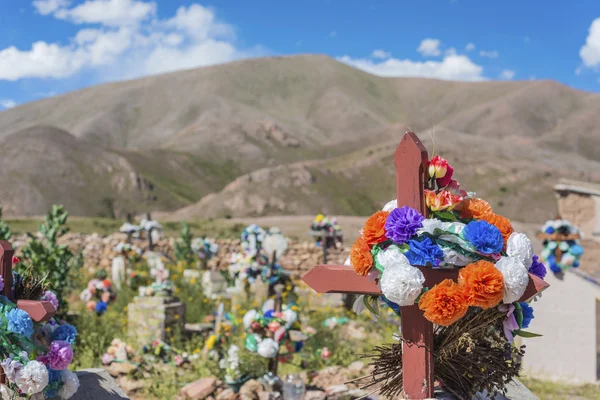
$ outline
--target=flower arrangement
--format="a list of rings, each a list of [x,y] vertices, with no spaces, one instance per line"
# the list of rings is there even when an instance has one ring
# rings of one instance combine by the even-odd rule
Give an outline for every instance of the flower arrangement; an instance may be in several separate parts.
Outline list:
[[[279,356],[279,362],[289,362],[294,353],[298,352],[302,349],[304,342],[308,337],[300,331],[300,326],[298,321],[297,306],[289,305],[284,306],[281,312],[274,311],[274,301],[271,299],[264,304],[261,312],[253,309],[246,312],[243,318],[243,324],[246,331],[245,348],[252,353],[257,353],[260,357],[271,359]]]
[[[541,258],[547,263],[551,271],[556,274],[562,273],[566,270],[579,267],[579,261],[584,252],[583,248],[579,242],[581,234],[578,228],[565,219],[547,220],[541,230],[539,237],[543,239],[543,244],[544,248],[540,254]]]
[[[350,256],[346,263],[352,267],[356,273],[378,281],[383,296],[362,296],[358,299],[373,313],[378,303],[382,301],[399,314],[401,306],[417,305],[427,319],[437,326],[434,337],[435,376],[446,389],[461,398],[471,398],[477,391],[485,389],[490,393],[504,390],[504,385],[518,373],[523,351],[511,345],[514,335],[531,337],[536,335],[523,330],[532,316],[531,306],[519,302],[529,284],[529,272],[543,279],[546,270],[533,253],[532,245],[527,236],[514,230],[508,219],[495,213],[487,202],[463,190],[453,176],[454,169],[442,157],[436,156],[430,160],[424,194],[429,216],[407,206],[398,208],[396,200],[387,203],[384,208],[367,219],[360,235],[352,246]],[[402,389],[401,342],[387,347],[378,348],[379,357],[375,362],[372,384],[382,383],[381,395],[395,397]],[[458,268],[458,279],[446,279],[431,287],[426,287],[423,271],[427,268]],[[465,352],[471,353],[470,361],[459,358]],[[494,371],[490,373],[481,370],[481,364]],[[460,376],[454,372],[459,365],[464,374]]]
[[[341,227],[339,225],[336,218],[331,218],[327,217],[322,214],[318,214],[313,221],[311,225],[311,235],[315,237],[316,246],[323,246],[323,236],[325,236],[325,244],[328,248],[335,246],[336,240],[341,240],[343,236]]]
[[[216,243],[214,239],[204,238],[196,238],[192,240],[191,245],[192,250],[198,255],[200,259],[204,261],[208,261],[218,254],[219,247],[217,243]]]
[[[81,300],[86,303],[86,307],[88,311],[93,312],[100,316],[106,312],[108,305],[116,299],[116,294],[113,290],[111,281],[106,278],[106,274],[102,269],[97,275],[97,277],[89,281],[86,288],[81,292],[80,297]]]
[[[262,246],[262,242],[264,241],[266,234],[265,230],[255,224],[251,224],[245,228],[242,232],[241,237],[241,245],[243,250],[246,255],[252,256],[256,256],[260,250]]]
[[[71,325],[58,322],[53,318],[46,322],[34,322],[25,311],[18,309],[16,305],[3,296],[0,300],[0,322],[3,326],[0,332],[1,339],[0,350],[3,356],[0,365],[3,369],[7,379],[6,383],[0,386],[0,393],[3,398],[24,397],[31,396],[41,399],[49,398],[68,399],[75,394],[79,386],[77,375],[67,369],[73,360],[73,347],[77,334],[76,328]],[[45,291],[41,299],[45,299],[57,307],[58,301],[55,295],[49,291]]]
[[[127,258],[128,261],[132,264],[140,261],[143,253],[141,249],[134,245],[124,242],[119,242],[114,248],[113,246],[113,251],[122,255]]]

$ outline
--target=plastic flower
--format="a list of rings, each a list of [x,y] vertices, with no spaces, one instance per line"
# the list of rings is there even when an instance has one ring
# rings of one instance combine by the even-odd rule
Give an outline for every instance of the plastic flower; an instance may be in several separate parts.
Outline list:
[[[61,376],[60,372],[47,367],[49,379],[49,382],[43,392],[44,396],[49,399],[56,397],[58,394],[58,389],[61,383]]]
[[[509,304],[518,301],[523,295],[529,282],[529,275],[527,269],[517,257],[503,257],[496,263],[496,267],[503,274],[504,286],[504,295],[503,299],[504,303]]]
[[[523,316],[523,319],[521,328],[524,329],[528,328],[532,319],[534,319],[533,309],[528,303],[524,302],[520,302],[519,304],[520,304]]]
[[[533,261],[533,247],[531,242],[527,236],[522,233],[515,232],[510,235],[508,240],[506,248],[506,252],[509,256],[513,257],[517,257],[526,266],[531,266]]]
[[[100,315],[102,315],[107,309],[107,303],[103,301],[100,301],[96,303],[95,307],[95,311]]]
[[[104,353],[101,358],[101,360],[104,365],[108,365],[112,363],[114,360],[115,359],[113,355],[106,353]]]
[[[24,311],[16,308],[9,310],[5,315],[8,321],[8,331],[12,332],[18,335],[24,336],[28,338],[32,337],[33,331],[33,323],[31,319],[28,314]]]
[[[64,341],[53,341],[50,345],[48,353],[44,355],[38,357],[38,361],[42,362],[48,365],[55,370],[62,370],[67,369],[73,358],[73,352],[72,348],[70,344]]]
[[[249,329],[254,321],[256,320],[258,316],[258,312],[256,310],[252,309],[247,311],[243,318],[243,324],[245,328],[245,329]]]
[[[54,331],[52,335],[52,341],[57,340],[64,341],[70,344],[74,344],[77,334],[77,329],[72,325],[68,324],[64,324],[57,327]]]
[[[328,360],[331,356],[331,351],[326,347],[325,347],[321,349],[320,356],[323,360]]]
[[[21,370],[24,366],[22,363],[16,360],[12,357],[8,357],[1,362],[0,365],[3,369],[6,376],[10,381],[15,381],[17,372]],[[26,359],[27,357],[26,352],[24,355]]]
[[[261,356],[265,358],[273,358],[277,355],[279,348],[279,344],[274,340],[270,338],[266,338],[258,344],[257,353]]]
[[[465,199],[461,205],[461,217],[468,219],[480,219],[485,216],[493,213],[492,208],[489,203],[479,198],[469,198]]]
[[[0,274],[0,290],[1,292],[4,288],[4,280],[2,276]]]
[[[428,170],[430,178],[436,178],[437,182],[440,187],[446,186],[450,181],[452,177],[454,170],[448,163],[445,159],[439,156],[434,156],[430,161]]]
[[[48,301],[54,306],[55,310],[58,310],[59,304],[56,294],[51,291],[45,291],[41,298],[42,301]]]
[[[79,381],[76,374],[68,370],[62,370],[61,373],[61,379],[63,383],[62,387],[59,389],[58,394],[60,398],[65,400],[69,399],[74,396],[77,391],[79,387]]]
[[[417,268],[411,266],[406,256],[395,246],[391,246],[386,250],[378,254],[378,261],[384,268],[380,281],[380,287],[384,296],[391,301],[401,306],[406,306],[413,305],[418,297],[421,293],[425,279],[421,271]]]
[[[86,309],[89,311],[94,311],[96,307],[97,303],[94,301],[88,301],[86,305]]]
[[[23,393],[30,395],[42,392],[47,385],[48,385],[49,379],[48,371],[45,365],[37,361],[29,361],[23,368],[16,373],[14,382]]]
[[[533,255],[532,259],[532,263],[530,267],[529,268],[528,272],[543,279],[546,276],[547,272],[546,268],[543,263],[539,262],[538,256],[537,255]]]
[[[496,306],[504,297],[504,285],[502,273],[490,262],[482,260],[471,264],[460,270],[459,275],[459,284],[463,285],[467,296],[471,305],[485,309]]]
[[[395,199],[396,200],[392,200],[385,204],[385,205],[382,210],[383,211],[391,212],[392,211],[396,208],[397,208],[397,200]]]
[[[418,303],[419,307],[423,312],[426,319],[435,324],[443,326],[449,326],[465,315],[469,306],[469,302],[468,297],[465,293],[464,288],[449,279],[444,280],[422,295]]]
[[[506,245],[511,235],[514,231],[509,219],[504,217],[497,214],[488,214],[481,217],[481,219],[497,227],[500,231],[503,237],[505,245]]]
[[[404,254],[412,266],[425,266],[429,264],[437,267],[445,255],[438,245],[432,242],[430,238],[426,237],[422,241],[410,240],[407,242],[411,248]]]
[[[425,190],[425,196],[426,204],[429,209],[433,211],[438,211],[451,210],[464,200],[461,196],[455,195],[445,190],[441,190],[438,194],[434,191],[429,190]]]
[[[455,180],[451,180],[444,188],[444,189],[452,194],[459,196],[463,198],[467,196],[468,195],[467,191],[464,190],[460,188],[460,184]]]
[[[389,215],[385,224],[385,229],[387,233],[387,237],[396,243],[402,244],[417,233],[417,230],[422,227],[422,223],[425,218],[416,210],[407,206],[394,209]]]
[[[385,224],[390,212],[378,211],[370,217],[366,221],[362,231],[362,236],[368,245],[374,245],[383,242],[387,240],[386,233]]]
[[[373,265],[373,259],[369,245],[366,242],[362,237],[358,237],[351,248],[350,255],[351,264],[357,274],[364,276],[368,274]]]
[[[497,254],[502,250],[504,243],[502,235],[498,228],[485,221],[470,221],[463,230],[462,233],[463,238],[473,245],[477,250],[479,252],[483,254]]]

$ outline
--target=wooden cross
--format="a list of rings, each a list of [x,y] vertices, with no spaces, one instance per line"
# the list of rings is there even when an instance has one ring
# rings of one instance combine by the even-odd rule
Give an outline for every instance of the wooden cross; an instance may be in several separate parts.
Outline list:
[[[433,336],[433,324],[427,320],[417,305],[400,307],[401,317],[401,327],[403,339],[402,366],[404,394],[407,399],[428,399],[433,398],[434,389]],[[394,155],[396,170],[397,196],[397,207],[409,206],[419,211],[427,217],[428,212],[424,195],[424,186],[427,181],[428,161],[427,151],[414,132],[406,132]],[[370,277],[358,275],[351,267],[339,265],[318,265],[305,274],[303,281],[318,293],[348,293],[381,296],[377,280],[372,281]],[[430,288],[448,278],[456,281],[458,268],[435,269],[419,266],[425,278],[425,286]],[[520,301],[527,301],[550,285],[530,273],[529,285]]]

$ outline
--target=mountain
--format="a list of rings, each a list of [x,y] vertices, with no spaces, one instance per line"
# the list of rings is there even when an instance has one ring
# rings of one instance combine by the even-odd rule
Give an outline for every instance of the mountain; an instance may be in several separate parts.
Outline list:
[[[63,202],[75,215],[122,215],[127,211],[159,210],[174,211],[172,218],[285,214],[310,214],[323,211],[335,214],[366,214],[395,195],[392,153],[407,127],[418,133],[428,148],[450,160],[457,170],[456,175],[466,189],[476,190],[508,216],[526,221],[535,221],[556,214],[552,185],[559,176],[600,182],[600,95],[575,90],[552,81],[477,82],[471,83],[409,78],[380,78],[355,69],[324,56],[306,55],[237,61],[233,63],[101,85],[20,106],[0,113],[0,162],[4,172],[0,182],[11,188],[0,193],[7,215],[39,215],[53,202]]]

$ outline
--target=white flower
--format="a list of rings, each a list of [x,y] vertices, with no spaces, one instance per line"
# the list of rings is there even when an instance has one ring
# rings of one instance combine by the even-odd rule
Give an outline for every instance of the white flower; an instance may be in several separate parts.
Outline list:
[[[92,296],[92,294],[90,290],[86,288],[86,289],[82,291],[80,295],[80,299],[84,302],[87,302],[91,300]]]
[[[252,323],[258,317],[258,313],[256,310],[252,309],[247,311],[243,318],[243,322],[245,329],[249,329]]]
[[[529,280],[528,270],[517,257],[503,257],[496,263],[496,267],[503,273],[504,287],[504,296],[503,301],[507,304],[518,301],[523,295],[527,287]]]
[[[17,372],[21,370],[24,367],[22,363],[13,359],[12,357],[8,357],[0,363],[0,365],[4,370],[4,372],[9,380],[14,382]]]
[[[282,312],[284,316],[284,318],[286,322],[284,326],[287,330],[288,329],[296,322],[298,318],[298,314],[290,308],[288,308]]]
[[[366,307],[365,302],[365,296],[363,295],[359,295],[361,296],[358,296],[353,305],[353,310],[356,314],[360,314],[361,313],[366,309],[368,310],[372,320],[375,322],[379,321],[378,320],[378,316],[371,313],[371,311]],[[374,311],[378,312],[378,307],[379,305],[377,300],[375,303],[374,301],[373,307]]]
[[[400,306],[406,306],[413,305],[422,290],[425,279],[421,271],[417,268],[411,266],[408,260],[397,247],[391,246],[386,251],[379,253],[378,258],[379,263],[384,267],[380,282],[381,291],[386,298]]]
[[[522,262],[524,266],[528,267],[532,265],[533,259],[533,248],[532,244],[530,240],[524,233],[513,232],[507,242],[507,247],[506,251],[509,256],[518,258]]]
[[[387,203],[386,204],[383,208],[382,211],[389,212],[393,211],[396,207],[397,209],[397,198],[396,200],[392,200]]]
[[[566,266],[572,266],[575,261],[576,261],[576,257],[571,254],[567,253],[564,253],[561,258],[560,262]]]
[[[58,390],[58,395],[61,399],[66,400],[74,396],[78,389],[80,384],[78,378],[76,374],[68,370],[62,370],[61,373],[61,379],[63,384],[59,391]]]
[[[21,391],[29,395],[41,392],[48,384],[49,380],[48,371],[43,363],[36,361],[29,361],[21,370],[17,371],[14,382]]]
[[[442,265],[466,266],[472,262],[471,258],[464,255],[450,248],[440,247],[444,255]]]
[[[567,242],[560,242],[558,246],[560,250],[564,252],[568,251],[570,246],[569,245]]]
[[[3,384],[0,384],[0,399],[3,400],[15,400],[18,398],[17,397],[16,393]]]
[[[262,340],[258,345],[257,353],[261,356],[265,358],[273,358],[277,355],[279,348],[279,344],[274,340],[270,338],[265,338],[267,339]]]

